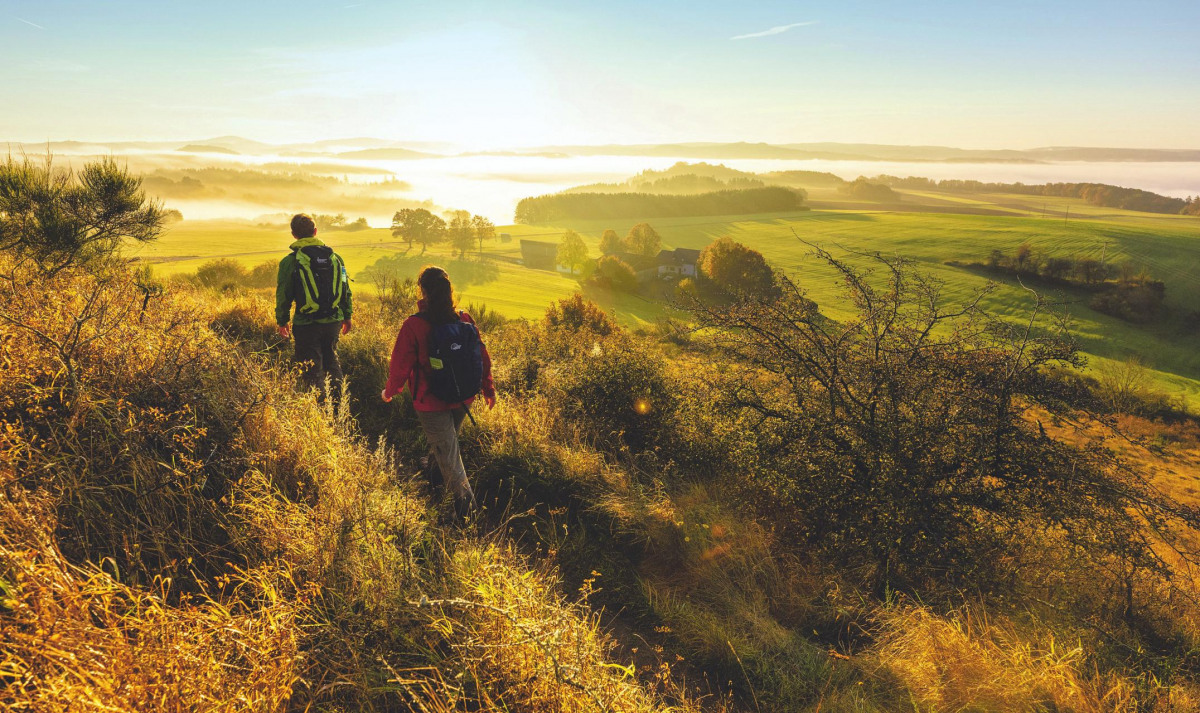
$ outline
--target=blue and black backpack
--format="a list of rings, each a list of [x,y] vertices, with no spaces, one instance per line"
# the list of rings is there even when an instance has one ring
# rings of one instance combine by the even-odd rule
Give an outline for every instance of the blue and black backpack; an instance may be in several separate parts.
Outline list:
[[[481,389],[483,377],[483,348],[479,333],[475,325],[462,319],[461,313],[455,322],[439,322],[423,311],[417,314],[432,326],[428,344],[429,366],[429,390],[437,398],[449,404],[461,404],[478,394]]]

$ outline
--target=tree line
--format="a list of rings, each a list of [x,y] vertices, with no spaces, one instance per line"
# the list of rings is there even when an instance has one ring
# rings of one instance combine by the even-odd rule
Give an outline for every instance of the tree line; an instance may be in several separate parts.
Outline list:
[[[645,193],[561,193],[521,199],[516,208],[515,221],[522,224],[543,224],[572,219],[643,218],[741,214],[803,210],[803,193],[783,187],[768,187],[718,191],[691,195],[660,195]]]
[[[1092,205],[1145,212],[1200,216],[1200,195],[1183,199],[1166,196],[1143,190],[1098,183],[1048,183],[1044,184],[998,183],[956,179],[938,180],[912,176],[904,178],[888,175],[880,175],[871,180],[891,187],[908,189],[966,193],[1010,193],[1082,199]]]
[[[600,183],[570,188],[563,193],[623,193],[628,192],[662,194],[699,194],[734,189],[760,188],[766,186],[766,182],[754,178],[736,177],[725,180],[711,176],[692,174],[671,175],[652,179],[641,179],[637,177],[621,183]]]
[[[1086,289],[1094,293],[1087,305],[1096,311],[1128,321],[1138,323],[1150,322],[1162,315],[1166,285],[1132,262],[1126,261],[1116,265],[1088,257],[1058,257],[1041,253],[1025,242],[1010,255],[999,249],[993,250],[984,264],[990,270],[1018,276],[1034,277],[1055,284]]]

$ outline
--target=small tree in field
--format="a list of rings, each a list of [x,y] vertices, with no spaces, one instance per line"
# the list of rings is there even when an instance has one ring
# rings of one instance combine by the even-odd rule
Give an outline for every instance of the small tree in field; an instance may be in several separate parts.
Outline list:
[[[769,297],[778,294],[774,272],[760,253],[727,237],[722,237],[705,248],[700,257],[699,266],[701,273],[723,290],[731,294],[747,294]]]
[[[421,243],[423,253],[428,245],[440,241],[445,234],[446,228],[445,221],[423,208],[421,209],[402,209],[394,214],[392,226],[392,234],[402,238],[407,242],[410,250],[414,242]]]
[[[145,196],[140,178],[132,175],[110,158],[88,163],[78,172],[55,169],[48,158],[43,164],[27,160],[18,161],[10,157],[0,165],[0,249],[16,258],[16,265],[31,261],[43,274],[52,275],[66,268],[113,256],[124,241],[147,242],[157,238],[167,217],[160,205]]]
[[[495,239],[496,235],[495,226],[492,221],[485,217],[476,214],[471,220],[478,246],[479,253],[482,257],[483,249],[483,245],[485,241]]]
[[[455,211],[447,229],[447,234],[453,250],[461,257],[465,257],[466,253],[472,249],[476,243],[475,229],[469,211]]]
[[[568,230],[563,236],[557,251],[557,262],[569,268],[574,274],[588,262],[588,249],[581,236],[573,230]]]
[[[606,229],[601,236],[599,243],[599,249],[602,255],[611,255],[622,250],[622,244],[621,239],[615,231],[611,229]]]

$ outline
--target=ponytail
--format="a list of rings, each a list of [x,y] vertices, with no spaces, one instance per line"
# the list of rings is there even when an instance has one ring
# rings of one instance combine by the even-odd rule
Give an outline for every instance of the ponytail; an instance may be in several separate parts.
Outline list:
[[[453,291],[449,276],[444,269],[434,266],[429,266],[422,271],[418,279],[418,283],[426,302],[426,311],[435,322],[444,323],[450,323],[460,320],[455,305]]]

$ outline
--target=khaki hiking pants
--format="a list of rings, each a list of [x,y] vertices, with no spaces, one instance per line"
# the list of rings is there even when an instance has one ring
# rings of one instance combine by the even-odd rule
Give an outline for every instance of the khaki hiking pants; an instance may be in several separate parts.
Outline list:
[[[458,502],[475,508],[475,498],[466,473],[461,457],[458,433],[465,416],[465,411],[462,407],[448,411],[416,412],[434,457],[442,474],[444,486],[453,494]]]

